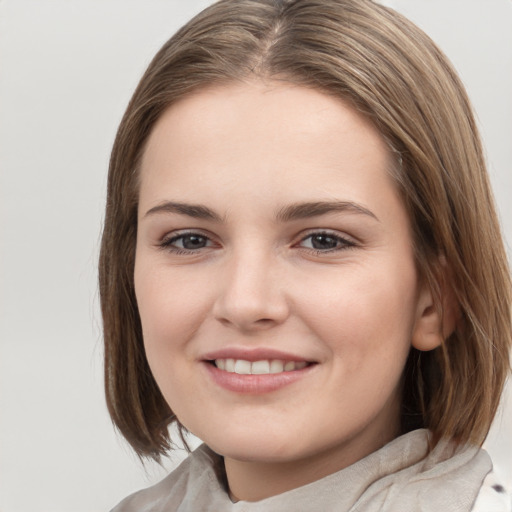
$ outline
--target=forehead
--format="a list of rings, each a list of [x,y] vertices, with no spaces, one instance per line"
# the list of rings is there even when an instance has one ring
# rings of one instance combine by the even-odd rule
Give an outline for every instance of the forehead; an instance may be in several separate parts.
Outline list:
[[[184,99],[167,109],[156,124],[148,141],[141,165],[141,205],[145,207],[159,200],[174,199],[221,203],[229,197],[230,206],[238,198],[258,198],[261,207],[312,199],[348,199],[365,204],[374,191],[380,191],[382,206],[396,193],[389,171],[393,164],[393,159],[386,143],[374,125],[343,101],[313,89],[282,83],[248,82],[209,88]],[[166,194],[174,197],[161,197]]]

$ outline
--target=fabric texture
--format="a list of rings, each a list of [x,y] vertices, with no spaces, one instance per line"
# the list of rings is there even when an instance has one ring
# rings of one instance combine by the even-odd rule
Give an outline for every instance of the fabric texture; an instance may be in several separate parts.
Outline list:
[[[256,502],[231,502],[224,483],[224,467],[222,458],[204,445],[195,450],[179,467],[158,484],[127,497],[111,512],[290,512],[332,511],[343,512],[494,512],[494,510],[474,509],[482,484],[492,469],[492,464],[487,452],[476,447],[467,447],[457,450],[448,442],[442,442],[428,455],[428,430],[416,430],[398,438],[377,451],[345,469],[302,487]]]
[[[481,488],[473,509],[472,512],[512,512],[512,492],[508,491],[495,474],[493,471],[487,475]]]

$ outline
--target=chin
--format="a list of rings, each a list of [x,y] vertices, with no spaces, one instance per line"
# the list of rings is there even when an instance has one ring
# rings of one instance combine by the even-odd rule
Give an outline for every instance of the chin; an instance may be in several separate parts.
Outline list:
[[[266,432],[247,432],[247,427],[245,427],[246,432],[242,432],[236,433],[231,431],[218,436],[206,436],[202,437],[203,441],[215,452],[225,457],[241,461],[250,462],[274,463],[294,460],[301,457],[301,447],[287,434],[280,436]]]

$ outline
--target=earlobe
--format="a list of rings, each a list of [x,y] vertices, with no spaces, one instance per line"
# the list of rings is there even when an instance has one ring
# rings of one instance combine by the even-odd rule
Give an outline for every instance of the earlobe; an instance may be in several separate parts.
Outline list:
[[[430,351],[440,346],[454,331],[456,327],[458,313],[458,309],[455,297],[444,258],[440,260],[442,273],[439,285],[441,308],[436,307],[432,291],[429,286],[425,283],[418,299],[418,305],[417,316],[412,335],[412,346],[421,351]]]

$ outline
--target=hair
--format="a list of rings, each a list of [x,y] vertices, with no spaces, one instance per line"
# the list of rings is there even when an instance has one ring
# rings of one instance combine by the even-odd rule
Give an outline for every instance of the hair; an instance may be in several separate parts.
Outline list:
[[[347,102],[374,123],[392,150],[397,164],[392,172],[410,218],[419,276],[431,289],[438,312],[442,315],[442,291],[448,270],[451,289],[458,308],[457,328],[439,348],[425,353],[412,348],[403,375],[402,432],[425,426],[438,438],[482,444],[495,415],[510,364],[511,324],[511,280],[477,128],[465,90],[447,59],[426,34],[396,12],[369,0],[220,0],[199,14],[181,29],[157,53],[142,78],[128,106],[118,130],[110,159],[106,211],[99,266],[99,277],[105,348],[105,383],[107,403],[112,420],[140,457],[158,458],[172,447],[168,426],[177,421],[153,377],[145,357],[140,320],[134,290],[134,266],[137,225],[139,164],[149,135],[163,112],[180,99],[207,87],[255,79],[278,80],[316,89]]]

